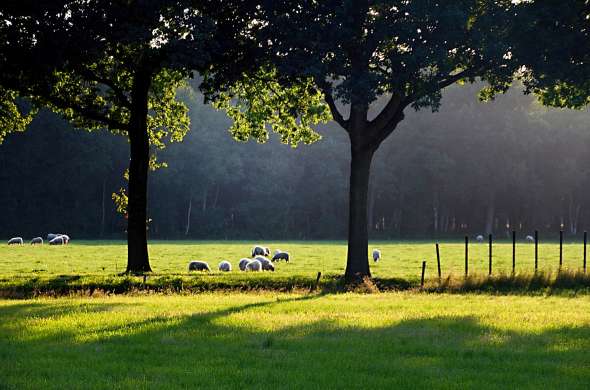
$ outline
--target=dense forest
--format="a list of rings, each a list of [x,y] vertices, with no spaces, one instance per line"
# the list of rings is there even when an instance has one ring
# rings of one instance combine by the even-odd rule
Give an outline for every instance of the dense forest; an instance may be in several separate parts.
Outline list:
[[[562,229],[572,236],[590,227],[590,206],[584,195],[590,191],[590,112],[541,108],[532,98],[514,90],[490,103],[479,103],[476,97],[479,88],[475,86],[455,86],[445,91],[441,112],[407,111],[407,119],[377,152],[370,182],[369,203],[370,236],[375,239],[454,237],[491,232],[503,238],[512,228],[526,235],[533,230],[555,232]],[[346,134],[332,123],[318,128],[323,138],[315,144],[292,148],[273,138],[266,144],[235,142],[227,132],[230,122],[226,115],[202,103],[202,96],[188,87],[181,95],[190,108],[191,130],[182,143],[171,144],[157,156],[169,166],[152,173],[149,185],[150,238],[181,239],[340,239],[346,238],[349,148]],[[125,216],[116,212],[111,194],[127,184],[123,175],[127,164],[128,148],[126,139],[106,132],[92,133],[75,129],[49,112],[42,112],[26,132],[10,135],[0,147],[0,235],[29,237],[57,231],[70,233],[74,238],[125,238]]]

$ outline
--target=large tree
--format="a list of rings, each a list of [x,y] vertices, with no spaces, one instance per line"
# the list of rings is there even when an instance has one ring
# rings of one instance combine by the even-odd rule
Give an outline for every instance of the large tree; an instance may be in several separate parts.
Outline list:
[[[511,25],[516,22],[520,5],[509,1],[462,0],[446,2],[428,0],[386,1],[351,0],[267,2],[258,8],[257,23],[251,26],[250,37],[257,43],[255,53],[260,65],[271,70],[267,72],[284,85],[306,85],[299,91],[320,91],[332,117],[350,137],[349,229],[346,279],[352,281],[370,275],[368,256],[367,205],[369,174],[373,156],[381,144],[403,120],[406,108],[439,110],[442,89],[458,82],[482,79],[488,81],[488,87],[482,92],[483,98],[508,89],[517,65],[511,56]],[[289,111],[291,100],[269,101],[268,94],[275,96],[274,91],[261,88],[254,91],[246,87],[262,77],[248,76],[241,80],[226,77],[225,82],[214,75],[210,84],[226,88],[225,102],[232,97],[230,115],[241,120],[235,122],[243,129],[237,133],[259,135],[264,129],[265,114],[272,118]],[[386,100],[377,113],[372,112],[372,104],[379,98]],[[257,109],[266,100],[267,113]],[[230,56],[229,63],[240,62]]]
[[[0,84],[14,95],[28,98],[37,105],[49,107],[80,128],[90,129],[105,128],[128,137],[130,148],[127,191],[118,195],[117,200],[128,220],[128,272],[151,271],[147,245],[147,191],[148,169],[158,165],[149,149],[162,148],[166,141],[180,141],[188,129],[187,109],[176,97],[176,91],[195,70],[203,70],[211,59],[210,54],[239,38],[235,31],[239,30],[248,16],[248,5],[237,7],[227,3],[221,10],[214,1],[133,0],[95,0],[84,2],[69,0],[41,2],[24,0],[18,3],[9,2],[0,8],[1,24],[0,62],[3,72]]]

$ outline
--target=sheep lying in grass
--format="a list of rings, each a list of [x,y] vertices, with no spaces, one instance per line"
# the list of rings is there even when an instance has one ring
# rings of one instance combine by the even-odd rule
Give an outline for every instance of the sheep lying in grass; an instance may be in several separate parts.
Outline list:
[[[49,245],[64,245],[67,243],[65,237],[61,236],[58,236],[49,241]]]
[[[374,262],[378,262],[381,258],[381,253],[379,249],[374,249],[372,253],[372,255]]]
[[[207,263],[203,261],[191,261],[188,266],[188,271],[211,271],[210,267],[209,267],[208,263]]]
[[[246,268],[247,264],[252,260],[247,258],[242,258],[239,262],[238,266],[241,271],[246,271]]]
[[[275,261],[285,260],[287,262],[289,262],[289,254],[288,252],[277,249],[276,251],[275,249],[272,259],[273,263]]]
[[[526,239],[527,242],[533,242],[535,241],[533,236],[529,235],[527,235],[525,239]]]
[[[230,272],[232,269],[231,263],[229,261],[225,260],[224,260],[220,262],[218,267],[220,271],[225,272]]]
[[[8,240],[8,245],[23,245],[24,242],[22,237],[14,237]]]
[[[476,237],[476,241],[480,243],[483,243],[484,239],[483,235],[479,234],[481,235],[477,235]]]
[[[274,265],[272,263],[268,258],[262,256],[258,256],[254,259],[260,262],[262,266],[262,270],[265,271],[275,271]]]
[[[246,265],[246,271],[258,272],[262,270],[262,264],[259,260],[255,260],[257,259],[249,261]]]
[[[36,237],[32,239],[30,243],[31,245],[35,245],[39,244],[41,245],[43,244],[43,240],[42,237]]]

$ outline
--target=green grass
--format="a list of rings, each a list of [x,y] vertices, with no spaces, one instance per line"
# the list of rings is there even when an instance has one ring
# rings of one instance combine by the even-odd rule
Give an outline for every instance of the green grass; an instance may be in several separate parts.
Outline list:
[[[265,293],[217,293],[184,296],[164,295],[18,300],[0,300],[0,388],[38,389],[265,388],[321,389],[325,388],[508,389],[587,389],[590,378],[590,298],[427,294],[403,293],[314,295]]]
[[[202,242],[186,241],[155,241],[150,246],[151,263],[155,273],[148,279],[148,285],[176,290],[189,286],[197,291],[215,288],[246,289],[267,287],[282,290],[289,290],[295,287],[307,287],[313,284],[318,271],[323,273],[323,283],[336,284],[336,278],[345,272],[346,242],[272,242],[267,244],[273,249],[278,248],[290,251],[292,260],[289,264],[281,262],[274,273],[253,274],[235,271],[227,275],[216,271],[217,263],[223,259],[229,259],[236,269],[239,258],[248,256],[252,243],[225,241]],[[45,245],[41,247],[0,245],[0,290],[12,289],[31,293],[37,291],[50,290],[57,293],[70,291],[74,285],[77,289],[111,288],[114,292],[122,292],[141,285],[141,279],[116,277],[125,269],[126,247],[124,242],[91,241],[83,242],[74,241],[71,245],[60,247]],[[387,285],[402,288],[419,283],[422,260],[427,260],[426,279],[431,281],[437,278],[434,244],[430,242],[377,242],[370,245],[381,249],[383,258],[380,262],[371,264],[373,276]],[[456,278],[462,278],[464,271],[464,248],[462,243],[444,241],[441,245],[442,271],[444,277],[452,275]],[[555,275],[558,268],[559,257],[558,244],[546,243],[539,246],[539,270]],[[469,274],[487,275],[488,268],[487,245],[474,243],[470,247]],[[510,244],[500,243],[494,245],[493,267],[495,275],[511,273],[512,249]],[[533,244],[519,243],[517,247],[517,274],[531,274],[534,269]],[[582,245],[571,243],[564,246],[563,270],[579,271],[582,266]],[[188,260],[197,259],[208,261],[215,271],[209,274],[188,274],[187,269]],[[590,279],[586,278],[584,283],[590,284]]]

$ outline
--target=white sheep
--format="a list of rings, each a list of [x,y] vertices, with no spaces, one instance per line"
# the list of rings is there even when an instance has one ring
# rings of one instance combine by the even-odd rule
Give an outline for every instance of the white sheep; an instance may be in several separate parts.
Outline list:
[[[52,240],[58,236],[59,236],[59,234],[49,233],[47,236],[47,240],[48,242]]]
[[[267,247],[262,248],[264,249],[264,256],[268,257],[269,255],[270,257],[270,249],[271,248]]]
[[[70,240],[70,237],[66,234],[58,234],[59,237],[63,237],[64,241],[64,244],[68,244]]]
[[[273,271],[275,270],[274,266],[271,261],[267,258],[262,256],[258,256],[254,259],[260,262],[262,266],[262,270],[265,271]]]
[[[262,270],[262,263],[258,260],[251,260],[253,261],[249,261],[246,265],[246,271],[258,272]]]
[[[275,249],[274,255],[272,258],[273,263],[275,261],[284,260],[287,262],[289,262],[289,258],[290,256],[288,252],[277,249],[276,251]]]
[[[527,235],[525,239],[528,242],[534,242],[535,240],[533,236],[529,235]]]
[[[66,239],[62,236],[58,236],[49,241],[49,245],[63,245],[66,243]]]
[[[230,262],[226,260],[224,260],[220,262],[218,266],[219,270],[223,272],[230,272],[232,269],[232,267]]]
[[[264,256],[266,252],[266,248],[265,248],[261,246],[255,246],[254,248],[253,246],[251,253],[251,257],[254,257],[260,255]]]
[[[381,258],[381,251],[378,249],[374,249],[372,253],[372,255],[374,262],[378,262]]]
[[[31,245],[35,245],[38,244],[43,245],[43,241],[42,237],[36,237],[32,239],[30,243]]]
[[[242,258],[239,262],[238,266],[241,271],[245,271],[246,269],[247,264],[252,260],[247,258]]]
[[[21,237],[14,237],[8,240],[8,245],[23,245],[24,243],[23,238]]]
[[[208,263],[207,263],[203,261],[191,261],[188,266],[188,271],[211,271],[210,267],[209,267]]]
[[[480,234],[481,235],[477,235],[476,237],[476,241],[480,243],[483,243],[484,239],[484,236]]]

